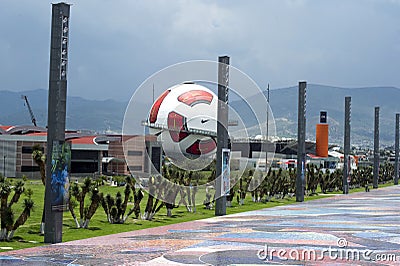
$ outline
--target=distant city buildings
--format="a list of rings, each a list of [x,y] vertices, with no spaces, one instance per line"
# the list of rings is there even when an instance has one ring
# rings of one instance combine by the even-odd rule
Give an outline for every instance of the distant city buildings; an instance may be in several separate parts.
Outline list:
[[[66,141],[71,142],[71,177],[77,177],[107,175],[128,175],[132,173],[142,175],[155,174],[157,169],[162,163],[162,147],[156,136],[148,135],[141,135],[123,136],[119,134],[96,134],[78,131],[66,131]],[[46,154],[47,132],[46,128],[31,126],[0,126],[0,173],[8,177],[20,177],[24,175],[30,178],[40,178],[39,167],[32,157],[33,146],[38,145],[42,148],[43,154]],[[234,139],[228,144],[231,149],[232,167],[253,167],[262,170],[266,168],[265,151],[274,153],[274,158],[268,161],[272,168],[296,168],[297,139],[277,139],[268,143],[261,139],[242,140]],[[329,169],[343,168],[343,154],[337,146],[329,145],[329,156],[325,158],[316,156],[316,143],[312,141],[306,141],[307,162]],[[352,168],[358,165],[363,166],[370,166],[373,155],[371,151],[367,149],[353,148],[352,153],[354,157],[352,161]],[[388,148],[381,152],[381,160],[387,160],[393,163],[393,151]]]

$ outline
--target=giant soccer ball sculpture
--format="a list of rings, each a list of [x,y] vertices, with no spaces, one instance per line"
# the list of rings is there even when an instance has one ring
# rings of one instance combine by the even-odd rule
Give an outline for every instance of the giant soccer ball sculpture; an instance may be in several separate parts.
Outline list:
[[[158,140],[162,143],[163,150],[170,161],[178,167],[190,170],[198,170],[203,168],[209,164],[215,156],[216,150],[216,141],[217,115],[218,97],[210,90],[203,86],[192,83],[184,83],[170,88],[161,94],[153,104],[148,119],[147,124],[150,129],[150,133],[156,135]]]

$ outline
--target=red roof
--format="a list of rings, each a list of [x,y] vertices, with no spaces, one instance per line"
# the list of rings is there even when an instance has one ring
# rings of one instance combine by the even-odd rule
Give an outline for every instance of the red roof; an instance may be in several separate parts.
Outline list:
[[[47,136],[47,132],[36,132],[34,133],[30,133],[24,135],[28,136]]]
[[[95,140],[96,136],[85,136],[83,137],[73,138],[69,140],[72,144],[96,144],[94,140]]]
[[[306,155],[308,156],[312,159],[325,159],[328,157],[321,157],[310,153]]]
[[[93,140],[97,137],[95,136],[84,136],[80,137],[77,137],[68,139],[67,141],[69,141],[73,144],[92,144],[90,145],[98,144]],[[47,132],[39,132],[35,133],[31,133],[25,135],[27,136],[47,136]]]
[[[14,126],[0,126],[0,128],[4,130],[5,131],[6,131]]]

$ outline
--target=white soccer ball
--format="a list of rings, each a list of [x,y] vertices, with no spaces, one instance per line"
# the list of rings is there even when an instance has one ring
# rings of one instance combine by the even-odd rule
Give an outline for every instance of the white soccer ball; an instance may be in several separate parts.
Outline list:
[[[212,91],[205,87],[194,83],[184,83],[170,88],[160,95],[153,104],[147,121],[150,128],[150,134],[156,135],[158,140],[162,143],[163,150],[171,162],[181,168],[192,170],[198,170],[203,168],[209,164],[215,156],[216,150],[216,138],[218,98]]]

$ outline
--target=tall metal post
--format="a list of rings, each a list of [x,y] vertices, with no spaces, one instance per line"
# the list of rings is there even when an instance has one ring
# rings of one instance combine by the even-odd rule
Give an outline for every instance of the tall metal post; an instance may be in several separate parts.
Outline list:
[[[400,117],[400,113],[396,113],[396,117],[395,134],[395,169],[394,184],[397,185],[398,185],[399,173],[399,127]]]
[[[373,187],[374,189],[378,188],[379,170],[379,162],[380,158],[379,145],[379,107],[375,107],[375,111],[374,128],[374,159],[373,178]]]
[[[49,89],[48,106],[48,117],[47,148],[46,173],[45,204],[45,226],[44,243],[57,243],[62,242],[62,226],[63,212],[59,210],[54,209],[55,196],[52,192],[52,166],[53,144],[65,141],[66,100],[67,84],[68,45],[70,5],[65,3],[60,3],[56,4],[52,4],[52,15],[51,36],[50,59]]]
[[[296,201],[300,202],[304,201],[305,181],[305,166],[306,158],[305,147],[306,125],[306,91],[307,83],[304,81],[300,82],[299,81],[298,104],[298,137],[297,160],[297,167],[296,190]]]
[[[265,172],[269,171],[268,170],[268,155],[269,137],[269,110],[270,92],[270,87],[268,83],[267,92],[267,104],[268,102],[267,111],[266,132],[266,151]]]
[[[229,91],[228,87],[229,83],[229,56],[223,56],[219,57],[218,72],[218,94],[217,129],[217,145],[216,168],[216,200],[215,215],[218,216],[226,215],[226,196],[221,194],[222,186],[222,149],[228,148],[228,97]]]
[[[351,97],[345,97],[345,111],[344,132],[344,158],[343,179],[343,193],[348,195],[349,191],[349,187],[350,169],[350,163],[349,165],[350,160],[349,156],[350,150],[350,136],[351,108]]]

